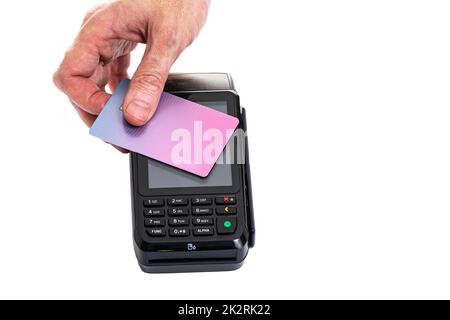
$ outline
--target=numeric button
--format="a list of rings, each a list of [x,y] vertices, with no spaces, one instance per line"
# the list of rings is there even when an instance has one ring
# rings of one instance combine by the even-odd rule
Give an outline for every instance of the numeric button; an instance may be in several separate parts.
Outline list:
[[[144,216],[147,217],[161,217],[165,215],[165,210],[163,209],[144,209]]]
[[[211,217],[197,217],[192,219],[192,224],[195,226],[205,226],[214,225],[214,219]]]
[[[144,199],[144,206],[147,207],[159,207],[164,206],[164,199],[158,198],[147,198],[149,199]]]
[[[186,198],[170,198],[168,201],[168,205],[173,206],[187,206],[188,204],[188,199]]]
[[[196,207],[194,208],[192,208],[192,214],[195,215],[211,215],[212,213],[212,208]]]
[[[192,205],[212,205],[212,199],[208,197],[196,197],[192,198]]]
[[[169,219],[169,225],[172,226],[187,226],[189,225],[189,221],[188,218],[173,218]]]
[[[147,218],[149,219],[145,219],[144,223],[145,227],[161,227],[165,226],[165,219],[161,219]]]
[[[190,233],[188,228],[172,228],[174,229],[170,229],[169,234],[173,237],[180,237],[189,236]]]
[[[169,216],[185,216],[189,215],[189,209],[187,208],[170,208],[168,211]]]

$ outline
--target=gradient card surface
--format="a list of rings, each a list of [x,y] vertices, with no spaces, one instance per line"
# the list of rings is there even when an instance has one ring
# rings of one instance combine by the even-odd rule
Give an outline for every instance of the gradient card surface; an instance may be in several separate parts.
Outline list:
[[[121,109],[123,101],[131,80],[125,79],[120,84],[107,103],[90,130],[90,134],[107,142],[189,172],[202,177],[208,176],[231,136],[236,129],[239,122],[237,118],[201,105],[164,92],[161,97],[159,105],[154,115],[147,124],[141,127],[135,127],[127,123]],[[211,152],[211,132],[215,138],[221,137],[222,141],[216,141],[220,147],[220,152]],[[204,151],[208,158],[203,157]],[[185,141],[190,137],[190,141]]]

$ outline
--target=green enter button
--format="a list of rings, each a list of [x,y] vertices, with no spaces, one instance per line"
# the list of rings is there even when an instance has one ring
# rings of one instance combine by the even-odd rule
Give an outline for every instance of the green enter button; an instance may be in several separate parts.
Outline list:
[[[219,217],[221,216],[217,217],[217,230],[218,234],[232,234],[236,231],[237,223],[237,217]]]

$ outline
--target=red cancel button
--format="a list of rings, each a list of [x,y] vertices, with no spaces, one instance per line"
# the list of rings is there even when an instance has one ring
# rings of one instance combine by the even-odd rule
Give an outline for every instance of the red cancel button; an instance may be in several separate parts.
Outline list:
[[[222,205],[229,204],[236,204],[236,197],[232,196],[227,196],[225,197],[217,197],[216,200],[216,204]]]

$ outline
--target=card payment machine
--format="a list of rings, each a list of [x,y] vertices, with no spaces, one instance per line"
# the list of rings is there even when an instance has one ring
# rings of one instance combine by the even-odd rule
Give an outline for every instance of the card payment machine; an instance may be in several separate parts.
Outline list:
[[[216,164],[207,178],[199,177],[135,153],[130,153],[134,248],[140,267],[144,272],[153,273],[180,272],[227,271],[238,269],[243,263],[250,248],[255,244],[255,234],[251,182],[247,138],[246,134],[241,136],[245,161],[233,161],[233,163]],[[172,74],[167,81],[165,91],[239,118],[240,122],[238,127],[242,132],[247,133],[245,109],[241,107],[232,79],[228,74],[218,73],[206,74]]]

